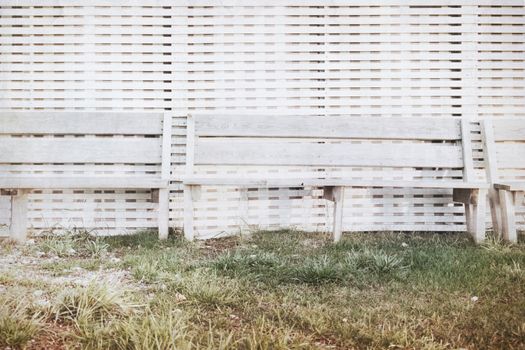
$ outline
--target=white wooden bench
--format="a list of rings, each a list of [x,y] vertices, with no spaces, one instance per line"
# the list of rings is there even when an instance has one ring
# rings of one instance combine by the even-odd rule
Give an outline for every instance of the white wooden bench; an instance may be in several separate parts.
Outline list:
[[[477,242],[485,238],[485,207],[488,185],[474,181],[469,122],[451,118],[384,118],[269,116],[197,115],[188,117],[187,132],[186,171],[182,181],[184,185],[184,224],[185,238],[194,239],[194,197],[199,196],[201,185],[222,185],[253,188],[282,187],[323,187],[325,198],[334,202],[333,236],[335,241],[341,239],[344,189],[348,187],[383,187],[453,189],[453,201],[464,203],[465,207],[467,229]],[[302,177],[235,176],[208,175],[199,170],[203,166],[230,166],[234,169],[245,166],[305,166],[324,167],[439,168],[446,174],[448,170],[460,169],[463,175],[461,179],[376,180],[372,179],[354,180],[350,178],[314,176]]]
[[[32,189],[151,189],[153,198],[159,203],[158,224],[160,238],[166,238],[168,234],[168,187],[170,168],[171,118],[163,113],[55,112],[0,112],[0,164],[4,170],[0,173],[0,188],[3,195],[11,195],[11,217],[10,234],[13,239],[22,240],[26,237],[27,226],[28,192]],[[85,165],[86,169],[96,166],[112,164],[121,165],[126,164],[129,172],[118,175],[86,171],[81,173],[60,171],[64,165]],[[49,171],[42,173],[32,171],[33,164],[46,164]],[[144,164],[148,164],[148,173],[142,170]]]
[[[491,120],[482,120],[483,139],[485,144],[488,181],[493,185],[490,195],[491,210],[494,230],[506,240],[513,242],[517,242],[516,211],[516,207],[523,203],[525,190],[525,119],[495,118]]]

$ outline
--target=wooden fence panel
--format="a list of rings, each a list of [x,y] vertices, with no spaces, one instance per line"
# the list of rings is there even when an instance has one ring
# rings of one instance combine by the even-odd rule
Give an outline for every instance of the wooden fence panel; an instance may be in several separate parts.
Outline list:
[[[172,176],[182,174],[185,157],[185,116],[189,113],[323,117],[455,117],[476,118],[525,117],[525,7],[522,0],[387,0],[339,0],[231,1],[205,0],[187,1],[149,0],[118,1],[5,0],[0,3],[0,109],[11,111],[77,111],[81,112],[136,111],[168,112],[173,116]],[[325,230],[331,210],[318,189],[244,189],[204,187],[202,200],[196,204],[196,232],[202,237],[261,227],[291,226],[303,229]],[[30,195],[30,223],[36,231],[52,228],[82,226],[110,234],[156,226],[155,204],[147,191],[50,191],[34,190]],[[457,231],[465,229],[459,207],[450,204],[451,191],[357,189],[346,191],[345,230],[416,230]],[[380,168],[295,167],[289,168],[252,167],[234,170],[250,173],[307,173],[346,174],[356,178],[401,178],[462,177],[462,173],[429,168],[404,168],[386,173]],[[56,166],[40,163],[28,168],[0,165],[0,172],[122,173],[132,167],[122,164]],[[171,226],[182,226],[182,198],[179,184],[173,181],[171,195]],[[478,124],[474,123],[472,133],[474,161],[479,179],[483,177],[483,155]],[[8,217],[8,206],[0,204],[0,226]],[[226,174],[233,170],[210,167],[206,171]],[[151,171],[147,164],[133,167],[134,171]]]

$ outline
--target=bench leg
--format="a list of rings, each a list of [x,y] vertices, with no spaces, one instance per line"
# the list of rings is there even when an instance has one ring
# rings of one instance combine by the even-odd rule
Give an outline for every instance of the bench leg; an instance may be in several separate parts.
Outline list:
[[[515,205],[513,196],[512,192],[504,190],[498,190],[500,202],[501,210],[502,235],[503,239],[513,243],[517,242],[517,235],[515,215]]]
[[[334,203],[334,215],[333,232],[333,236],[334,242],[340,241],[342,234],[342,221],[343,217],[344,195],[344,187],[338,186],[335,186],[332,191]]]
[[[474,231],[474,223],[473,219],[474,215],[473,210],[473,204],[467,203],[464,204],[465,208],[465,214],[466,230],[468,233],[472,235]]]
[[[496,189],[490,189],[489,192],[489,199],[491,214],[492,221],[494,234],[498,237],[502,235],[502,223],[500,203],[499,195]]]
[[[472,213],[473,211],[472,223],[473,221],[472,233],[475,243],[480,243],[485,239],[486,229],[486,224],[485,220],[486,212],[487,190],[481,188],[478,193],[477,199],[475,204],[473,204]]]
[[[166,187],[165,189],[159,189],[158,194],[159,209],[158,216],[159,239],[164,240],[168,238],[169,228],[169,191]]]
[[[186,239],[192,241],[194,238],[194,232],[193,227],[194,229],[193,218],[193,186],[189,185],[184,185],[184,221],[183,225],[184,231],[184,235]]]
[[[12,195],[11,200],[11,215],[10,234],[12,239],[20,242],[24,241],[27,237],[27,216],[28,198],[28,194],[29,190],[22,189],[18,190],[16,195]]]
[[[484,240],[486,227],[485,223],[486,203],[487,190],[483,189],[454,189],[453,194],[453,201],[464,203],[467,232],[472,235],[475,242],[478,243]]]

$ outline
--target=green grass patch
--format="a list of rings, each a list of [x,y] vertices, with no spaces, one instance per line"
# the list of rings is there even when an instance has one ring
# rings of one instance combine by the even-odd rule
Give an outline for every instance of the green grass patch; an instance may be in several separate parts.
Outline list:
[[[83,270],[98,270],[102,274],[109,267],[129,279],[121,283],[95,281],[85,286],[54,287],[45,291],[51,305],[46,309],[27,302],[20,312],[4,311],[0,319],[10,336],[0,332],[4,346],[21,347],[48,327],[56,331],[56,325],[67,325],[61,336],[69,346],[93,349],[347,349],[415,348],[420,349],[494,348],[519,349],[525,344],[525,246],[523,241],[512,246],[492,237],[481,245],[474,245],[466,235],[446,234],[354,233],[345,235],[341,242],[334,244],[327,235],[284,230],[275,232],[258,232],[250,236],[189,243],[178,237],[171,237],[166,241],[159,241],[155,232],[145,232],[132,236],[97,238],[89,236],[70,236],[47,238],[37,242],[37,249],[46,249],[46,254],[60,256],[59,260],[41,264],[37,269],[52,276],[78,267],[75,276]],[[34,287],[23,283],[14,270],[0,276],[0,286],[20,295]],[[9,246],[6,252],[18,249]],[[68,256],[70,247],[76,251]]]

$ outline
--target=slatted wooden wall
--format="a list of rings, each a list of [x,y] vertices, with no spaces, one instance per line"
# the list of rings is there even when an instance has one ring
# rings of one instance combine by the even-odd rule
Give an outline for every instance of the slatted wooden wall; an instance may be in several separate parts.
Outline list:
[[[166,16],[171,10],[160,5],[135,7],[107,6],[107,2],[92,2],[94,6],[84,6],[90,2],[80,1],[1,1],[0,11],[0,108],[10,110],[147,111],[169,111],[173,109],[172,74],[172,19]],[[150,192],[141,190],[120,190],[50,191],[34,190],[30,197],[30,224],[37,230],[50,230],[66,228],[84,227],[104,233],[124,232],[156,226],[156,204],[151,202]],[[58,165],[39,164],[19,171],[76,173],[81,172],[124,173],[133,169],[124,165],[87,167],[82,164],[67,167]],[[152,171],[148,165],[143,165],[143,172]],[[12,171],[5,167],[1,171]]]
[[[0,5],[0,110],[146,110],[171,112],[174,118],[173,159],[173,177],[182,172],[184,160],[185,115],[192,112],[326,116],[421,116],[481,118],[504,116],[525,117],[525,7],[522,0],[444,0],[322,1],[318,0],[272,1],[222,1],[212,0],[180,1],[112,1],[3,0]],[[325,230],[331,211],[317,189],[242,189],[206,187],[202,199],[197,205],[197,232],[203,237],[260,227],[291,226],[304,229]],[[149,194],[141,191],[34,191],[31,197],[31,223],[36,230],[52,227],[88,226],[109,233],[154,226],[154,204],[149,201]],[[344,226],[349,230],[422,230],[455,231],[464,229],[460,207],[450,205],[451,191],[356,189],[347,192]],[[355,177],[454,177],[462,174],[428,169],[402,169],[398,172],[385,174],[381,169],[322,169],[326,172],[350,172]],[[182,226],[180,186],[174,181],[172,193],[172,226]],[[474,152],[481,177],[483,152],[480,146],[478,125],[473,123]],[[271,170],[279,172],[308,172],[321,170],[296,168]],[[9,209],[4,195],[0,201],[0,214]],[[48,165],[39,165],[34,170],[51,171]],[[268,169],[253,168],[245,171],[264,172]],[[228,171],[215,168],[209,172]]]

